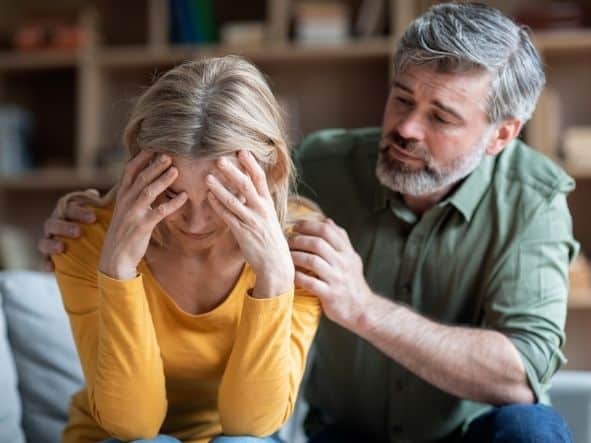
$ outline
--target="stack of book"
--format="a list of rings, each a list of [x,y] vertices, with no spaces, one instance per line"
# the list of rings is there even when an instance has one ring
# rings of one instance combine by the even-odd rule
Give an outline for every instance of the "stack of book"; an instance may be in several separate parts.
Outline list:
[[[336,1],[313,1],[308,0],[299,2],[295,5],[294,12],[295,40],[301,43],[309,44],[343,43],[348,39],[351,33],[350,13],[348,5],[344,3]]]
[[[30,113],[24,109],[16,106],[6,105],[0,105],[0,176],[6,176],[17,175],[30,168],[31,164],[30,154],[28,149],[28,145],[31,134],[32,124],[32,117]]]
[[[213,0],[169,0],[170,20],[170,39],[172,43],[179,44],[197,44],[212,43],[217,41],[217,33],[214,16]]]

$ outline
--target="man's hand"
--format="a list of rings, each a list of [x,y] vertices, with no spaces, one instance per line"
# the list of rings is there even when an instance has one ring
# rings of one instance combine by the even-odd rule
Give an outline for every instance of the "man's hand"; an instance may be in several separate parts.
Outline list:
[[[345,230],[329,219],[325,222],[313,221],[300,221],[293,226],[294,234],[289,241],[293,261],[296,266],[295,284],[313,293],[319,297],[325,314],[333,321],[348,329],[355,329],[356,323],[360,320],[364,307],[374,295],[366,282],[363,272],[363,264],[360,257],[353,248]]]
[[[60,218],[56,207],[49,218],[44,221],[43,228],[43,237],[38,240],[37,246],[43,257],[42,264],[42,269],[48,272],[53,272],[53,264],[50,258],[50,255],[64,252],[64,245],[61,241],[54,238],[54,236],[59,236],[73,238],[77,238],[80,234],[79,223],[89,224],[94,223],[96,219],[94,212],[80,202],[73,199],[66,206],[64,214],[64,218]],[[86,191],[98,195],[100,194],[97,190],[91,189]]]

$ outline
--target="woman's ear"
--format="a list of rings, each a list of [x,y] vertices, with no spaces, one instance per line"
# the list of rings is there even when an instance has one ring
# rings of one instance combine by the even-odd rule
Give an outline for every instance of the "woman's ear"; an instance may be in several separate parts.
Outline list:
[[[505,147],[519,135],[522,127],[522,122],[514,118],[504,120],[498,125],[489,141],[486,151],[488,155],[494,156],[502,152]]]

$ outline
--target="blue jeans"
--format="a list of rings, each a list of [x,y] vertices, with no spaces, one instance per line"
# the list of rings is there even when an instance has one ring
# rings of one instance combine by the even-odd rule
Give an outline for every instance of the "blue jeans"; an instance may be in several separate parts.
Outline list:
[[[260,437],[244,436],[219,436],[212,439],[210,443],[283,443],[275,433],[273,436],[258,438]],[[165,435],[159,435],[153,439],[148,439],[134,440],[133,443],[181,443],[178,439]],[[119,440],[115,439],[111,438],[100,443],[123,443]]]
[[[466,435],[461,439],[461,443],[572,443],[572,435],[565,421],[553,408],[539,404],[533,405],[510,405],[496,408],[474,420],[470,425]],[[336,443],[371,442],[370,438],[363,436],[355,435],[336,426],[330,426],[309,438],[309,443]]]
[[[460,443],[573,443],[572,436],[566,421],[551,407],[540,404],[533,405],[510,405],[496,408],[475,419],[470,425],[468,431]]]

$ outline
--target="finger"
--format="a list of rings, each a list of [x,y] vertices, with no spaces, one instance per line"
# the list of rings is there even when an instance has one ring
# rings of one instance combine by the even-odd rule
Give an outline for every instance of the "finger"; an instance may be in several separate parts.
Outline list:
[[[329,223],[325,221],[307,220],[302,220],[294,223],[293,230],[297,233],[322,238],[337,251],[342,251],[344,246],[347,244],[338,231],[337,232],[338,226]],[[348,242],[348,237],[346,241]]]
[[[93,194],[94,195],[97,197],[100,197],[100,193],[97,189],[91,188],[89,188],[84,191],[84,192]]]
[[[333,269],[328,262],[321,257],[317,255],[305,252],[297,251],[291,251],[291,254],[294,265],[301,268],[312,272],[318,276],[322,281],[328,281],[333,273]]]
[[[336,262],[335,256],[337,253],[331,245],[322,238],[304,235],[293,235],[288,240],[288,244],[291,250],[311,253],[320,257],[333,266]]]
[[[170,156],[161,154],[156,157],[142,170],[138,173],[131,187],[132,195],[137,195],[143,191],[147,187],[170,168],[172,160]]]
[[[47,257],[43,259],[41,263],[41,269],[46,272],[52,272],[54,271],[54,267],[53,263],[50,258],[47,258]]]
[[[295,275],[294,282],[295,286],[306,290],[316,295],[321,299],[327,295],[329,291],[329,287],[327,283],[313,276],[307,274],[301,271],[296,270]]]
[[[237,193],[242,195],[246,198],[246,202],[251,204],[254,206],[258,206],[260,195],[255,187],[251,177],[242,171],[232,162],[228,159],[223,157],[217,161],[218,168],[222,173],[228,184],[228,188],[236,190],[235,194]]]
[[[228,209],[222,204],[214,194],[210,191],[207,195],[209,203],[214,211],[230,228],[235,235],[241,227],[241,223],[239,219]]]
[[[147,217],[148,222],[154,227],[164,219],[175,212],[182,207],[187,200],[188,196],[185,192],[181,192],[171,199],[160,204],[149,213]]]
[[[54,254],[59,254],[64,252],[64,245],[60,240],[45,238],[43,238],[38,241],[37,246],[38,250],[45,256],[48,256]]]
[[[270,192],[269,190],[265,172],[261,166],[256,160],[254,156],[251,152],[245,150],[241,150],[238,155],[239,160],[249,175],[255,188],[259,195],[270,198]]]
[[[68,203],[64,215],[66,220],[85,223],[89,224],[96,222],[96,216],[93,210],[87,206],[74,200],[69,202]]]
[[[80,227],[75,223],[70,222],[62,220],[55,218],[50,218],[45,221],[43,228],[44,233],[44,237],[57,236],[61,236],[71,238],[77,238],[80,234]]]
[[[142,188],[137,198],[136,204],[144,208],[153,204],[158,196],[164,192],[175,181],[178,176],[178,168],[172,166],[153,181]]]
[[[155,156],[154,152],[146,150],[141,150],[137,155],[127,162],[124,169],[120,187],[123,189],[128,189],[132,184],[135,180],[137,175],[152,161]]]
[[[218,178],[212,174],[208,174],[206,181],[210,191],[216,199],[224,208],[232,213],[235,217],[239,218],[242,222],[253,225],[255,222],[248,207],[241,203],[239,199],[226,188],[222,184]]]

